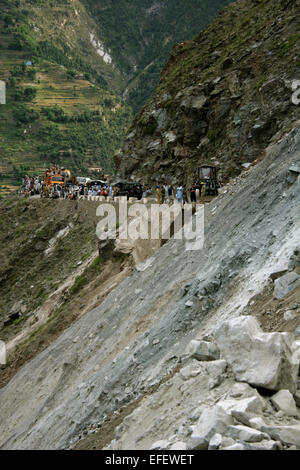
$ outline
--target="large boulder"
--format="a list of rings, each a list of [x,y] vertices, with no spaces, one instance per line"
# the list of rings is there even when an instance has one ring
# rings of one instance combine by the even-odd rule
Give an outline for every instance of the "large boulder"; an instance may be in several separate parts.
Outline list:
[[[297,390],[297,375],[299,363],[295,361],[293,340],[294,336],[289,333],[264,333],[260,327],[258,322],[254,317],[248,316],[241,316],[236,318],[225,321],[215,330],[215,338],[221,353],[221,357],[224,357],[232,368],[236,378],[236,380],[248,383],[256,387],[260,387],[276,391],[283,389],[287,389],[293,393]]]

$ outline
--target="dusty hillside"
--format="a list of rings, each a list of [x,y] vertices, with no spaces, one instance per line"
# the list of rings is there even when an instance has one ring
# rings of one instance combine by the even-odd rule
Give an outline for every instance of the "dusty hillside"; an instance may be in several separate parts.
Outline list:
[[[9,197],[0,203],[0,229],[1,248],[0,261],[0,338],[7,343],[8,361],[6,366],[0,366],[0,383],[3,387],[21,366],[45,348],[69,326],[88,311],[101,303],[103,299],[132,269],[132,261],[127,254],[112,251],[112,246],[99,254],[96,233],[97,218],[96,213],[97,204],[92,202],[58,201],[42,200],[38,198],[22,199],[15,197]]]
[[[282,0],[250,1],[240,0],[225,8],[219,16],[202,32],[194,40],[177,45],[172,52],[155,93],[132,123],[121,151],[115,158],[116,167],[120,174],[133,179],[153,183],[157,182],[192,183],[195,178],[197,165],[209,162],[215,163],[220,170],[219,175],[224,181],[240,173],[243,165],[262,158],[264,150],[273,137],[289,129],[292,121],[299,116],[299,107],[292,103],[292,84],[299,74],[299,30],[300,6],[299,1]]]
[[[244,314],[258,313],[253,310],[258,295],[271,283],[264,302],[270,302],[274,287],[268,276],[275,271],[289,268],[293,279],[299,279],[297,272],[299,260],[286,266],[299,250],[300,229],[299,220],[299,177],[290,174],[289,168],[299,162],[300,129],[299,124],[290,133],[267,148],[265,159],[226,188],[226,192],[206,206],[205,223],[205,245],[202,251],[187,251],[184,242],[171,240],[155,253],[143,271],[136,270],[105,298],[101,305],[77,321],[44,351],[23,367],[0,393],[3,412],[0,433],[1,448],[36,449],[59,449],[71,446],[89,430],[93,433],[99,429],[91,446],[127,449],[149,449],[156,440],[165,439],[169,442],[158,444],[168,448],[178,441],[193,448],[199,446],[199,439],[190,426],[202,413],[203,407],[196,412],[200,400],[205,407],[210,406],[230,395],[236,380],[235,371],[226,361],[230,358],[195,365],[192,358],[184,360],[186,347],[192,338],[209,338],[225,320]],[[280,435],[278,442],[270,441],[268,445],[290,447],[294,442],[298,443],[298,411],[293,411],[293,418],[284,415],[276,415],[262,389],[263,398],[258,398],[256,389],[245,387],[234,397],[244,395],[263,404],[256,407],[256,415],[264,410],[265,430],[258,436],[254,430],[250,435],[265,442],[267,437]],[[293,323],[288,319],[281,323],[281,330],[295,329],[299,324],[299,289],[292,292],[296,306]],[[231,436],[242,431],[227,413],[219,410],[222,434],[229,423]],[[291,381],[287,385],[281,377],[280,388],[288,387],[294,394],[296,385],[295,368],[287,356],[286,371],[291,370]],[[273,305],[272,316],[282,315],[283,302],[290,308],[287,295],[285,300]],[[276,425],[280,422],[289,427],[292,438],[282,436],[282,429]],[[284,341],[290,341],[290,336],[284,335]]]

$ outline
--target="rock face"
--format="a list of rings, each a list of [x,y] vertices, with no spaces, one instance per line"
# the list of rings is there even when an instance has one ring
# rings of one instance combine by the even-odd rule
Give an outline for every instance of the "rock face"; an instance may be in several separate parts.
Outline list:
[[[225,358],[231,366],[237,380],[247,382],[252,385],[272,390],[279,390],[283,388],[288,388],[292,393],[296,391],[297,385],[297,375],[299,364],[294,362],[293,353],[293,336],[287,333],[263,333],[256,319],[249,316],[242,316],[225,322],[218,327],[215,333],[216,342],[221,352],[221,356]]]
[[[173,49],[170,59],[162,73],[159,85],[155,93],[135,119],[129,131],[127,140],[115,158],[116,168],[120,175],[150,184],[161,182],[184,183],[191,184],[196,177],[197,167],[208,162],[216,163],[221,178],[227,179],[241,172],[243,165],[251,163],[261,156],[266,146],[276,135],[281,135],[289,128],[290,122],[297,119],[298,109],[291,99],[293,92],[292,87],[298,72],[298,65],[294,59],[299,53],[299,43],[296,39],[300,28],[299,1],[277,0],[270,2],[259,2],[255,0],[240,0],[227,6],[211,25],[192,41],[180,44]]]

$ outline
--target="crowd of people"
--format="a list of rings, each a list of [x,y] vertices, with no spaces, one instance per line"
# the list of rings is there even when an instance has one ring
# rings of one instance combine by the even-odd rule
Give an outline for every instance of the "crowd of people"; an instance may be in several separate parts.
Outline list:
[[[185,185],[180,185],[176,187],[172,185],[157,185],[156,190],[156,195],[158,204],[167,204],[176,200],[177,202],[182,204],[187,203],[192,203],[197,201],[197,189],[199,190],[199,194],[201,197],[201,203],[204,203],[205,193],[205,184],[201,182],[201,189],[194,184],[189,188]]]
[[[55,184],[50,184],[36,176],[30,177],[26,175],[23,179],[20,191],[20,194],[27,196],[33,196],[38,195],[42,198],[51,198],[55,199],[59,198],[70,199],[77,199],[79,195],[86,196],[109,196],[113,198],[117,196],[119,190],[118,186],[109,183],[105,184],[98,184],[90,186],[83,184],[78,184],[76,181],[72,182],[63,180]]]
[[[117,184],[113,184],[109,182],[104,183],[99,181],[85,184],[77,182],[76,178],[72,178],[68,170],[53,167],[45,171],[43,180],[37,176],[30,176],[26,175],[23,179],[20,193],[29,196],[39,195],[43,198],[50,198],[57,199],[61,198],[68,199],[76,199],[80,196],[88,197],[89,196],[109,196],[113,199],[117,197],[120,190]],[[201,202],[204,203],[205,193],[205,184],[202,182],[200,188],[194,184],[190,187],[184,185],[174,186],[171,184],[156,185],[155,195],[158,204],[167,204],[176,201],[182,204],[191,202],[192,203],[197,201],[197,197],[201,196]],[[128,185],[123,188],[121,183],[121,195],[127,187],[128,196],[138,194],[138,198],[147,198],[153,194],[152,188],[142,190],[141,184],[136,188]],[[84,181],[84,178],[79,179]]]
[[[26,175],[22,180],[21,187],[19,191],[19,195],[30,196],[34,196],[38,195],[42,198],[51,198],[55,199],[59,198],[70,199],[77,199],[79,195],[88,197],[89,196],[110,196],[113,198],[117,196],[119,189],[117,185],[113,185],[109,182],[105,183],[91,184],[91,185],[77,182],[76,178],[71,178],[70,171],[63,168],[52,167],[46,170],[43,178],[36,176],[30,176]]]

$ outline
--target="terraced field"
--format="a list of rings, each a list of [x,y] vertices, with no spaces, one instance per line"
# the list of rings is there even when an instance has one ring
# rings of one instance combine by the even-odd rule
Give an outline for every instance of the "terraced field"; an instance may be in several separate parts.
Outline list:
[[[65,165],[73,171],[88,174],[88,167],[103,167],[106,172],[111,172],[113,155],[119,147],[132,116],[130,108],[98,78],[91,71],[90,62],[78,69],[81,58],[66,58],[66,66],[58,62],[64,61],[53,45],[53,51],[58,54],[58,61],[52,59],[50,51],[48,60],[42,53],[33,52],[28,45],[14,46],[14,42],[20,33],[30,42],[31,31],[23,20],[7,26],[5,14],[11,11],[13,3],[0,0],[0,6],[4,14],[0,19],[0,79],[6,81],[6,104],[0,106],[0,197],[17,188],[24,174],[41,174],[45,168],[54,163]],[[41,26],[37,35],[41,40],[47,32],[47,28],[54,20],[53,15],[61,16],[67,5],[55,8],[50,8],[48,18],[41,19],[39,11],[35,6],[34,20]],[[67,43],[73,28],[83,28],[81,24],[77,25],[70,20],[62,32],[58,22],[53,32],[53,41],[65,38]],[[86,46],[87,59],[92,58],[92,62],[96,59]],[[98,56],[98,67],[101,71],[105,66]],[[21,7],[27,8],[27,1],[21,0]],[[26,61],[32,62],[28,67]]]

